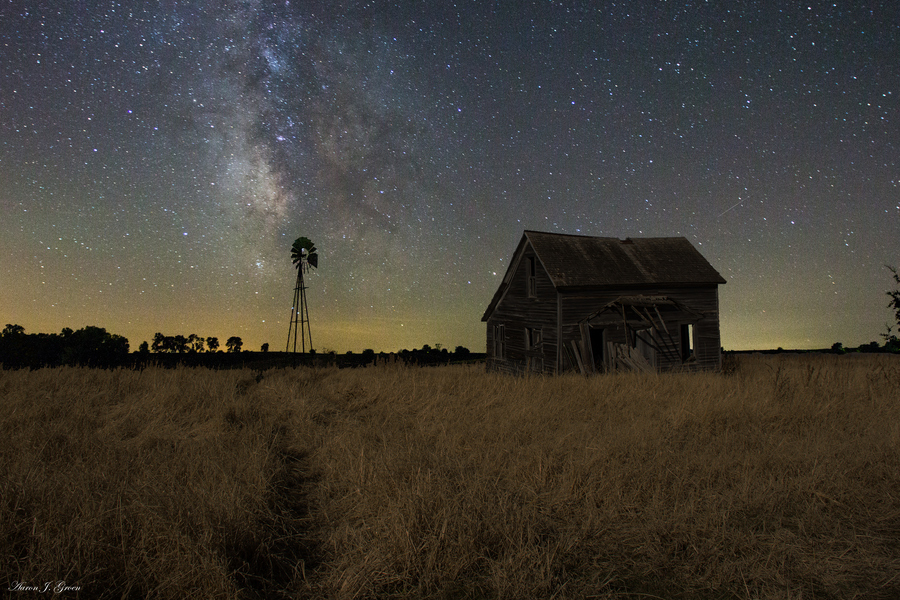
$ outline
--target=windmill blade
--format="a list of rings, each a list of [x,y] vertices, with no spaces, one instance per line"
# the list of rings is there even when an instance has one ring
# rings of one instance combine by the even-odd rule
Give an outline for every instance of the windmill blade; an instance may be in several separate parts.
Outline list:
[[[304,259],[309,260],[308,256],[304,256],[305,254],[310,255],[315,253],[316,249],[314,244],[308,237],[302,236],[295,240],[292,246],[291,253],[292,263],[299,269]]]
[[[318,257],[317,253],[310,253],[307,258],[307,262],[313,267],[317,269]]]
[[[292,264],[298,266],[302,259],[302,248],[298,244],[300,240],[299,239],[292,244],[291,253]]]

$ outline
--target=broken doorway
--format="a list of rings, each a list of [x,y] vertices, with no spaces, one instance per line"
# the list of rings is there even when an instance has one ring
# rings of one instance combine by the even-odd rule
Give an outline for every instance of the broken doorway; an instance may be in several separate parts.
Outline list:
[[[605,337],[603,328],[589,327],[589,341],[593,358],[594,372],[599,373],[604,372],[605,346]]]

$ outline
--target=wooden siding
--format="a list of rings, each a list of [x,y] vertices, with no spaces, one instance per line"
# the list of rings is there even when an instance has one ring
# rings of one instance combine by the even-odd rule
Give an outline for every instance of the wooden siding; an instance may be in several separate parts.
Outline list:
[[[721,347],[719,324],[717,287],[701,288],[664,288],[651,290],[630,288],[589,292],[558,293],[550,285],[548,290],[539,273],[537,282],[538,298],[528,298],[523,266],[522,278],[515,277],[508,293],[498,305],[487,326],[488,369],[521,373],[533,369],[529,359],[541,359],[541,372],[550,373],[581,369],[576,360],[581,359],[584,367],[591,371],[594,362],[585,319],[607,304],[622,296],[651,295],[670,298],[699,314],[699,318],[682,318],[665,321],[666,333],[658,332],[654,341],[668,344],[673,353],[681,353],[681,324],[693,324],[693,358],[685,362],[678,356],[656,353],[655,365],[660,371],[679,370],[718,370],[721,366]],[[604,342],[608,344],[627,344],[625,329],[615,317],[609,326],[604,327]],[[501,358],[493,356],[493,334],[495,325],[505,324],[505,355]],[[526,331],[528,327],[541,329],[543,342],[539,348],[529,350],[526,346]],[[577,359],[571,350],[573,341],[579,354]],[[552,298],[546,300],[546,294],[552,294]]]
[[[536,371],[552,373],[556,371],[557,351],[557,292],[551,280],[530,246],[526,246],[517,265],[512,265],[513,271],[508,288],[487,322],[487,357],[489,369],[515,372]],[[495,325],[505,324],[505,357],[494,357],[494,343],[493,334]],[[527,348],[527,328],[540,329],[542,342],[534,348]],[[529,258],[535,258],[535,276],[534,297],[528,297]]]
[[[601,280],[609,267],[603,253],[591,251],[592,268],[605,272],[584,283],[582,275],[571,281],[547,271],[538,251],[552,256],[558,271],[571,261],[554,254],[548,240],[561,245],[560,235],[526,232],[516,249],[503,280],[482,319],[487,325],[486,345],[487,369],[519,373],[538,370],[545,373],[556,373],[569,370],[595,372],[592,345],[601,348],[605,362],[599,361],[600,371],[613,365],[610,357],[617,354],[630,366],[640,367],[642,355],[659,371],[721,369],[721,343],[719,329],[718,285],[725,282],[686,240],[676,239],[684,253],[689,247],[710,271],[697,280],[671,281],[671,253],[660,252],[631,257],[639,272],[670,283],[631,282],[620,285],[591,285],[590,281]],[[616,308],[649,306],[655,329],[647,329],[648,321],[635,314],[626,327],[611,309],[598,313],[618,298],[656,296],[666,299],[647,305],[642,297],[637,304],[622,301]],[[643,244],[652,250],[674,241],[668,238],[647,241],[603,239],[592,241],[575,237],[575,241],[565,238],[566,258],[587,243],[612,245],[617,250]],[[683,356],[682,325],[693,326],[692,356]],[[640,356],[621,355],[622,345],[629,345],[628,330]],[[502,356],[495,356],[497,326],[503,326]],[[541,342],[533,347],[528,344],[529,329],[540,330]],[[532,259],[535,267],[533,284],[528,283]],[[593,330],[587,320],[592,317],[597,327]]]
[[[584,292],[562,293],[560,297],[561,336],[563,348],[571,347],[572,340],[577,344],[583,360],[589,361],[591,355],[587,347],[581,324],[584,319],[620,296],[652,295],[666,296],[703,316],[694,323],[694,360],[687,363],[677,362],[659,354],[657,366],[660,370],[682,369],[689,370],[719,369],[721,365],[721,345],[719,331],[718,300],[718,290],[716,286],[698,288],[667,287],[663,288],[626,288]],[[626,343],[624,328],[619,324],[605,328],[605,341],[618,344]],[[669,336],[677,349],[682,343],[680,324],[687,321],[666,323]],[[561,371],[579,368],[573,362],[569,352],[562,352]]]

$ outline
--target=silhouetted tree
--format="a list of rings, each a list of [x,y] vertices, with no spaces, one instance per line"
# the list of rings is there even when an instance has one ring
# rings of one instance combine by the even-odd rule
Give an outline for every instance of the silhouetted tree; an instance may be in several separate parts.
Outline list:
[[[269,348],[269,344],[267,343],[263,343],[261,347],[261,352],[265,353],[268,352]]]
[[[186,352],[188,347],[188,340],[185,336],[181,335],[176,335],[173,339],[173,351],[180,353]]]
[[[143,341],[139,346],[138,352],[142,353],[140,354],[145,354],[149,353],[149,346],[147,341]]]
[[[879,345],[877,341],[873,341],[866,344],[861,345],[857,348],[858,352],[865,353],[871,353],[878,352],[879,348]]]
[[[893,278],[898,287],[897,289],[886,292],[891,299],[889,303],[888,307],[893,309],[895,312],[895,319],[898,325],[900,325],[900,273],[896,267],[888,266],[887,267],[892,273]]]
[[[229,352],[240,352],[242,347],[243,343],[240,337],[236,336],[231,336],[226,342],[226,346]]]
[[[166,338],[160,331],[154,334],[151,348],[153,352],[157,353],[166,352]]]
[[[189,348],[190,352],[203,352],[205,342],[204,338],[197,335],[193,333],[188,336],[188,340]]]
[[[900,338],[896,335],[890,334],[886,336],[882,334],[885,338],[884,350],[890,352],[900,352]]]
[[[462,346],[457,346],[454,351],[454,355],[455,354],[460,357],[464,357],[469,355],[471,351],[467,348]]]
[[[6,324],[0,336],[0,364],[9,367],[17,367],[25,364],[29,359],[28,355],[34,344],[29,344],[28,336],[25,333],[24,327],[16,324]]]
[[[64,345],[62,362],[66,364],[108,367],[120,364],[126,359],[129,351],[129,344],[127,339],[120,335],[110,334],[103,328],[92,326],[88,326],[64,337]]]
[[[898,330],[898,334],[900,334],[900,272],[896,267],[885,265],[891,272],[894,280],[897,285],[897,289],[885,292],[891,299],[887,306],[895,312],[895,319]],[[886,332],[879,335],[885,340],[885,348],[889,350],[900,349],[900,338],[893,333],[893,326],[888,324],[886,327]]]
[[[204,338],[200,337],[195,334],[191,334],[187,337],[182,335],[167,336],[157,332],[154,336],[151,348],[154,352],[177,353],[198,352],[203,350],[204,342]]]
[[[103,328],[91,326],[75,331],[70,328],[64,328],[60,334],[26,334],[21,326],[7,325],[0,336],[0,362],[5,366],[14,368],[28,366],[34,368],[46,366],[54,367],[65,364],[104,367],[110,367],[123,364],[128,360],[129,344],[127,339],[122,336],[109,333]]]
[[[16,324],[6,324],[2,332],[2,336],[7,336],[24,335],[25,331],[24,327],[20,325]]]

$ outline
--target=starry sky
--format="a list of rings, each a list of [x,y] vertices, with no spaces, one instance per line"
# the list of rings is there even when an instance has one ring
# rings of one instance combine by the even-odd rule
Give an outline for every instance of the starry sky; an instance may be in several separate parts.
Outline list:
[[[725,349],[816,348],[876,341],[892,316],[885,293],[894,283],[884,264],[900,265],[900,4],[891,0],[853,2],[423,0],[364,2],[345,0],[211,1],[1,0],[0,28],[0,319],[34,333],[96,325],[128,338],[133,349],[156,333],[243,338],[245,349],[285,349],[296,273],[289,257],[294,238],[309,236],[319,249],[319,268],[307,277],[313,346],[319,351],[397,350],[431,344],[485,351],[483,315],[524,229],[611,237],[686,236],[729,282],[720,288],[722,342]]]

